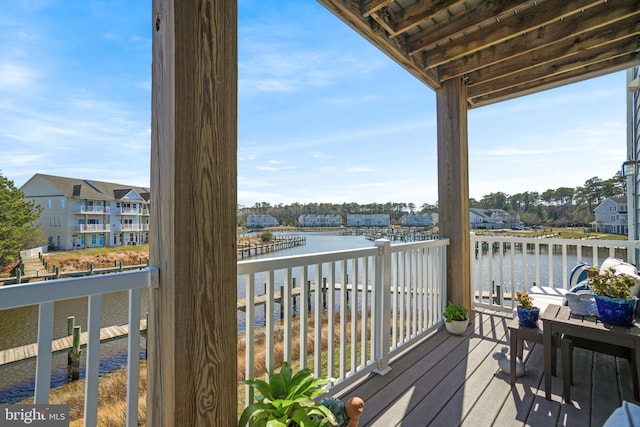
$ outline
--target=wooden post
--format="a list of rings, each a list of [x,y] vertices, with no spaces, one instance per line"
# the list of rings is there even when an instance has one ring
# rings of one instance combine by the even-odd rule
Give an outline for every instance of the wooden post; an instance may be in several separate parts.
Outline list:
[[[68,381],[74,381],[79,379],[79,374],[81,350],[80,345],[81,330],[81,326],[73,326],[74,320],[72,316],[66,320],[68,320],[68,329],[71,323],[72,329],[73,341],[72,348],[68,352],[68,362],[67,369],[68,373],[67,377]]]
[[[470,270],[470,228],[469,205],[467,119],[467,88],[461,78],[455,78],[444,82],[441,88],[436,91],[437,115],[438,177],[439,225],[440,238],[449,238],[446,269],[447,287],[447,299],[470,309],[471,305]]]
[[[151,184],[151,210],[155,216],[150,225],[150,264],[159,269],[159,287],[150,291],[150,314],[147,407],[147,426],[228,426],[237,424],[237,325],[236,321],[237,287],[227,285],[237,280],[236,236],[237,178],[237,0],[217,1],[153,0],[152,13],[153,54],[152,67]]]
[[[294,278],[292,278],[292,300],[293,314],[294,316],[297,310],[297,301],[296,297],[293,293],[293,289],[297,288],[296,287],[296,279]]]
[[[323,278],[322,288],[322,292],[323,308],[326,309],[327,309],[327,305],[326,290],[327,287],[326,282],[326,278]]]
[[[280,286],[280,305],[279,303],[280,309],[280,316],[281,322],[283,319],[283,315],[284,297],[284,286]]]

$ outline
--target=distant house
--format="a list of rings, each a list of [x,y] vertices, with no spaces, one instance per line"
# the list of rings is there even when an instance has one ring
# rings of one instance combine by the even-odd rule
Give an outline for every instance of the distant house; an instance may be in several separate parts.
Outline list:
[[[627,200],[626,196],[620,196],[618,197],[608,198],[598,205],[594,210],[595,216],[594,227],[596,232],[600,232],[625,235],[628,234],[628,215]]]
[[[429,226],[436,225],[438,221],[438,213],[424,213],[422,214],[413,214],[403,215],[400,223],[404,226],[414,226],[418,227],[423,226]]]
[[[133,245],[148,242],[150,214],[150,188],[90,180],[71,178],[40,174],[36,174],[19,189],[24,193],[25,199],[43,208],[40,218],[34,222],[48,237],[48,244],[54,248],[64,250],[110,246]]]
[[[298,217],[298,224],[302,227],[337,227],[341,226],[343,221],[342,216],[338,215],[330,214],[303,214]]]
[[[499,229],[517,227],[521,226],[520,218],[518,214],[514,216],[510,214],[502,209],[484,209],[470,208],[470,228],[475,229]]]
[[[277,226],[278,222],[276,218],[270,215],[248,215],[246,219],[247,227],[250,228],[261,228],[273,226]]]
[[[364,226],[369,227],[386,227],[390,225],[390,214],[348,214],[347,217],[347,227],[360,227]]]

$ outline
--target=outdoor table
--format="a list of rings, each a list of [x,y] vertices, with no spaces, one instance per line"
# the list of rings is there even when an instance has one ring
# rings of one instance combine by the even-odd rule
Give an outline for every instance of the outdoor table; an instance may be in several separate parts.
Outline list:
[[[516,357],[523,361],[523,345],[524,341],[533,342],[543,344],[543,327],[542,322],[539,321],[536,327],[530,327],[520,326],[518,317],[517,316],[508,322],[507,326],[509,330],[510,350],[510,383],[513,387],[516,381]],[[552,374],[555,374],[555,363],[552,363]],[[558,345],[554,341],[553,346]]]
[[[552,341],[554,336],[560,337],[563,374],[563,396],[566,401],[570,401],[571,366],[573,345],[591,350],[620,357],[625,357],[629,360],[631,368],[635,399],[640,400],[639,384],[640,374],[640,326],[637,322],[628,327],[608,324],[593,316],[572,316],[568,306],[550,304],[541,315],[543,328],[545,394],[546,400],[551,400]]]

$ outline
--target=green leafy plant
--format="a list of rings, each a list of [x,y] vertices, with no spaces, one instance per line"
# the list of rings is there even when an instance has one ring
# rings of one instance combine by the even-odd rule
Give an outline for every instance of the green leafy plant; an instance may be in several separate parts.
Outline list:
[[[625,274],[618,274],[613,268],[600,272],[596,265],[588,270],[588,283],[596,295],[605,296],[612,298],[617,298],[627,300],[632,298],[631,288],[636,284],[635,279]]]
[[[261,380],[246,380],[245,383],[252,387],[259,393],[256,397],[257,401],[247,406],[241,415],[238,423],[238,427],[245,427],[250,421],[252,427],[295,427],[312,427],[330,425],[336,425],[335,415],[325,406],[315,402],[314,398],[326,392],[323,387],[331,381],[326,378],[316,378],[310,369],[302,369],[294,375],[286,360],[282,365],[279,373],[267,373],[268,382]]]
[[[516,302],[517,300],[519,306],[527,310],[531,310],[535,308],[533,304],[533,300],[532,297],[527,293],[529,292],[522,290],[524,291],[517,291],[516,294]]]
[[[468,309],[460,305],[454,304],[456,303],[449,302],[443,314],[447,323],[454,321],[463,321],[468,319]]]

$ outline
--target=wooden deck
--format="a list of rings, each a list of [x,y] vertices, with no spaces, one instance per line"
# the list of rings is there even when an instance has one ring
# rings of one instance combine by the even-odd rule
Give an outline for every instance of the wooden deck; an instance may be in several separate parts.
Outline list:
[[[339,397],[360,396],[365,400],[365,409],[360,426],[459,426],[601,426],[611,413],[625,400],[633,402],[633,389],[629,366],[626,360],[576,348],[574,362],[574,381],[571,404],[562,404],[561,362],[557,364],[559,377],[553,377],[552,401],[545,400],[542,345],[525,346],[524,356],[528,372],[526,376],[518,378],[514,389],[509,385],[509,376],[499,370],[497,362],[491,355],[508,344],[507,318],[500,314],[477,311],[473,324],[463,337],[453,336],[441,329],[410,350],[392,360],[390,372],[383,376],[372,374],[358,384],[343,392]]]

